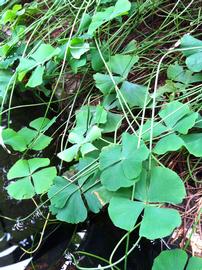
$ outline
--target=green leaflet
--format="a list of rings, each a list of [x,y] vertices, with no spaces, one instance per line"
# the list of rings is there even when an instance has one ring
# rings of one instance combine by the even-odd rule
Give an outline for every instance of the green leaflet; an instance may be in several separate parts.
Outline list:
[[[34,129],[38,131],[44,132],[50,128],[56,120],[56,117],[53,117],[52,120],[48,119],[49,118],[40,117],[30,122],[29,126]]]
[[[185,86],[192,83],[198,82],[202,80],[202,75],[200,74],[192,74],[194,73],[189,70],[184,70],[184,68],[178,64],[178,62],[174,63],[176,64],[170,65],[169,66],[167,72],[167,74],[168,78],[174,81],[179,82],[185,85]]]
[[[95,213],[99,212],[102,206],[97,198],[93,192],[97,186],[95,184],[98,176],[96,171],[96,173],[87,177],[83,183],[82,177],[80,181],[80,186],[72,183],[61,177],[56,177],[54,181],[54,185],[50,189],[48,193],[51,203],[50,209],[54,215],[56,214],[57,219],[63,221],[70,223],[76,223],[83,222],[87,217],[87,209],[85,204],[81,195],[83,194],[87,204],[89,210]]]
[[[0,105],[3,100],[4,96],[7,97],[7,93],[9,93],[6,91],[9,91],[12,84],[11,83],[13,80],[12,75],[13,75],[11,71],[7,70],[1,70],[0,68]]]
[[[143,237],[145,237],[151,240],[157,239],[158,238],[162,238],[171,234],[173,230],[181,225],[181,218],[179,213],[176,209],[161,208],[150,206],[146,206],[145,209],[143,218],[140,229],[139,235]]]
[[[181,48],[183,48],[187,50],[182,50],[183,55],[187,56],[186,57],[198,52],[198,51],[202,49],[202,41],[196,38],[189,34],[185,34],[181,39]],[[200,47],[198,48],[194,48],[193,50],[193,47]]]
[[[127,77],[133,66],[137,61],[138,63],[139,57],[136,55],[131,55],[117,54],[115,55],[110,57],[109,61],[107,64],[109,68],[113,74],[117,74],[120,76],[112,76],[104,74],[98,73],[94,74],[93,79],[94,77],[96,87],[102,92],[105,96],[118,91],[115,91],[115,87],[122,82],[124,82],[123,83],[120,89],[122,96],[131,107],[136,106],[143,107],[147,93],[147,88],[141,85],[133,84],[126,81],[124,81]],[[149,98],[148,97],[147,103],[149,102]]]
[[[156,257],[153,265],[152,270],[161,270],[162,268],[166,270],[173,269],[179,270],[183,270],[186,264],[188,257],[185,251],[180,249],[172,249],[174,250],[170,250],[162,251],[159,256]]]
[[[101,26],[105,23],[119,16],[123,15],[129,11],[131,7],[131,3],[127,0],[118,0],[115,5],[107,8],[103,11],[97,12],[95,14],[92,18],[92,20],[89,26],[88,30],[88,34],[91,35]]]
[[[71,162],[73,159],[78,157],[81,152],[82,158],[87,154],[97,149],[94,144],[97,139],[101,138],[101,134],[111,132],[115,130],[120,126],[121,122],[121,115],[115,114],[105,110],[102,106],[83,106],[76,114],[76,125],[73,130],[69,134],[68,138],[70,143],[74,144],[74,145],[66,149],[58,154],[59,158],[67,162]]]
[[[188,262],[188,264],[186,270],[191,270],[195,269],[193,270],[198,270],[202,269],[202,259],[199,257],[194,257],[194,256],[190,258]]]
[[[137,41],[135,40],[131,40],[126,46],[124,49],[123,53],[125,54],[134,53],[137,49]]]
[[[201,147],[202,141],[202,133],[192,133],[194,134],[189,134],[181,136],[181,138],[184,142],[184,145],[189,152],[191,154],[197,157],[201,157],[202,155],[202,151]]]
[[[22,152],[26,150],[27,146],[24,138],[12,129],[8,128],[2,131],[2,136],[4,144],[10,145],[14,150]]]
[[[135,197],[137,199],[141,201],[153,203],[158,202],[164,202],[168,203],[177,204],[181,203],[186,194],[184,185],[182,181],[178,175],[173,171],[167,168],[162,168],[164,167],[156,166],[158,167],[153,167],[151,171],[150,181],[149,188],[148,185],[148,181],[146,172],[144,169],[140,177],[140,181],[136,184]],[[161,176],[163,175],[164,177]]]
[[[153,150],[155,154],[161,155],[166,153],[170,151],[176,151],[180,149],[183,146],[187,149],[189,153],[197,157],[201,157],[202,155],[201,145],[202,141],[202,133],[193,133],[191,134],[183,135],[179,136],[175,134],[171,134],[164,137],[158,141]]]
[[[58,156],[61,159],[67,162],[69,162],[73,160],[78,154],[79,150],[81,152],[82,156],[84,156],[88,153],[93,151],[97,149],[92,143],[92,142],[101,137],[101,130],[95,125],[90,128],[85,137],[83,137],[83,134],[77,134],[75,131],[77,130],[72,131],[69,135],[69,141],[72,143],[76,143],[73,146],[59,153]]]
[[[167,104],[166,105],[159,113],[159,115],[165,123],[168,128],[172,130],[177,131],[183,134],[187,133],[189,129],[193,127],[198,117],[198,113],[194,113],[190,110],[188,105],[181,103],[178,101],[174,101]]]
[[[41,65],[37,66],[35,70],[32,73],[31,77],[29,79],[28,84],[27,82],[26,86],[33,88],[37,86],[42,84],[43,82],[43,76],[45,71],[45,67],[43,66],[39,66]]]
[[[143,108],[145,103],[147,105],[150,100],[150,97],[147,97],[147,87],[140,85],[128,82],[129,81],[124,81],[120,89],[121,93],[122,93],[123,97],[129,105],[131,107],[137,106],[138,107]]]
[[[10,145],[14,150],[22,152],[29,148],[36,151],[42,150],[48,146],[52,140],[52,138],[43,134],[52,124],[55,120],[55,118],[54,117],[51,121],[50,119],[41,117],[34,120],[30,122],[29,126],[33,128],[32,129],[25,127],[18,131],[17,132],[12,129],[9,128],[2,131],[2,136],[4,143],[5,144]]]
[[[41,44],[36,50],[33,54],[29,55],[31,56],[29,57],[33,59],[38,63],[36,64],[43,63],[49,60],[53,57],[59,54],[60,50],[59,48],[55,48],[53,47],[49,44]]]
[[[202,71],[202,52],[197,52],[199,53],[196,53],[188,57],[186,60],[187,67],[192,71],[194,72],[198,72]]]
[[[134,228],[134,226],[139,216],[143,210],[144,208],[144,204],[140,202],[135,202],[125,198],[117,197],[113,197],[110,202],[108,210],[109,214],[109,215],[115,226],[129,231]]]
[[[87,13],[84,13],[82,16],[78,30],[78,34],[79,33],[83,32],[87,30],[90,24],[92,19],[91,20],[91,16]]]
[[[130,71],[134,65],[134,64],[138,62],[139,58],[137,55],[127,55],[117,54],[115,55],[110,57],[109,62],[107,63],[109,67],[113,74],[114,73],[119,75],[123,78],[127,78],[128,75]]]
[[[179,270],[198,270],[202,269],[202,259],[198,257],[191,257],[189,260],[185,251],[181,249],[172,249],[174,250],[170,250],[162,251],[159,256],[155,258],[152,270],[168,270],[172,269]],[[188,260],[188,264],[187,265],[187,260]]]
[[[96,188],[96,192],[95,190],[97,196],[102,203],[103,206],[109,203],[112,198],[117,198],[115,197],[124,198],[130,199],[132,194],[132,192],[131,188],[121,188],[117,191],[110,191],[108,190],[103,186]]]
[[[71,54],[73,58],[78,59],[80,59],[82,55],[86,53],[90,49],[89,44],[83,41],[84,40],[79,38],[75,38],[71,40],[70,51]]]
[[[168,129],[165,125],[159,122],[155,122],[154,120],[153,125],[152,132],[152,136],[153,138],[157,137],[163,133],[164,133],[169,130]],[[147,120],[143,125],[141,131],[141,137],[145,140],[147,141],[150,140],[151,126],[151,120]],[[138,135],[140,132],[140,128],[138,131]]]
[[[22,9],[22,5],[17,4],[13,6],[12,9],[9,9],[4,12],[1,18],[0,23],[1,24],[5,25],[6,23],[10,23],[14,22],[14,21],[18,15],[20,15],[24,13],[24,10]]]
[[[161,155],[166,153],[170,151],[175,151],[179,150],[184,145],[190,153],[196,156],[201,156],[199,144],[200,144],[200,137],[201,137],[200,133],[187,134],[189,130],[196,125],[197,121],[199,118],[199,114],[191,111],[188,106],[181,103],[177,101],[174,101],[167,104],[164,108],[160,110],[159,114],[162,119],[167,127],[167,129],[175,132],[176,133],[169,134],[160,139],[156,144],[154,148],[154,153]],[[161,133],[160,126],[159,127],[159,132],[156,133],[155,129],[153,130],[154,136],[163,133],[163,128]],[[179,135],[181,134],[185,134],[187,135]],[[154,123],[154,128],[156,125]],[[144,126],[143,127],[145,130]]]
[[[86,58],[86,57],[87,56],[83,55],[78,59],[74,59],[76,58],[71,57],[68,59],[70,66],[74,74],[75,72],[75,75],[78,71],[78,68],[85,66],[87,61]]]
[[[132,230],[134,227],[138,217],[144,209],[143,219],[140,226],[140,235],[149,239],[155,239],[164,237],[168,235],[177,227],[181,224],[181,219],[178,211],[171,209],[160,207],[159,203],[174,203],[172,204],[181,203],[186,194],[183,182],[176,173],[169,169],[160,167],[153,167],[151,171],[151,175],[148,183],[147,173],[144,169],[136,185],[135,198],[140,201],[132,201],[128,198],[118,197],[113,197],[110,202],[109,209],[109,215],[115,225],[126,230]],[[126,214],[130,209],[130,218],[126,219]]]
[[[122,145],[111,145],[106,147],[102,149],[100,156],[100,168],[102,172],[101,175],[101,182],[107,189],[111,191],[115,191],[122,187],[129,187],[133,185],[136,178],[140,175],[142,168],[142,162],[147,159],[148,155],[149,155],[149,151],[145,145],[141,140],[139,149],[138,146],[138,139],[135,135],[131,135],[127,133],[123,133],[122,138]]]
[[[54,48],[49,44],[41,44],[35,52],[30,55],[29,54],[29,58],[20,58],[20,62],[16,70],[18,73],[18,81],[22,81],[26,74],[30,71],[34,69],[34,70],[27,84],[27,86],[31,87],[35,87],[41,85],[43,81],[43,77],[45,69],[44,64],[52,58],[60,53],[60,49],[58,48]]]
[[[7,175],[8,180],[16,179],[16,181],[8,185],[7,190],[10,196],[14,198],[19,200],[32,198],[36,194],[42,194],[48,191],[53,182],[53,180],[56,176],[57,172],[55,167],[42,168],[50,165],[50,160],[46,158],[32,158],[34,159],[24,160],[22,159],[17,161],[10,169]]]
[[[90,50],[91,59],[91,63],[93,70],[95,70],[97,72],[101,70],[104,66],[104,64],[99,52],[96,47],[91,47]],[[109,58],[109,54],[110,54],[109,52],[101,48],[100,48],[102,55],[106,62],[107,62]]]
[[[110,76],[108,75],[103,74],[99,73],[96,73],[93,77],[95,81],[96,87],[105,95],[109,94],[114,91],[115,88],[114,81],[116,85],[117,85],[122,82],[123,78],[118,76],[113,76],[114,83],[112,80]]]
[[[198,128],[202,128],[202,116],[200,115],[199,115],[197,120],[194,126],[194,127]]]
[[[19,82],[20,80],[21,82],[27,73],[29,71],[36,67],[37,65],[36,61],[32,59],[22,58],[20,58],[20,62],[17,68]]]
[[[187,50],[182,50],[183,54],[187,57],[186,60],[186,64],[190,71],[191,70],[193,72],[200,72],[202,69],[202,62],[201,58],[202,54],[202,41],[195,38],[188,34],[185,34],[181,40],[181,48],[185,49]],[[195,49],[191,49],[194,47],[196,47]],[[190,47],[190,51],[189,49]]]
[[[112,132],[116,130],[120,127],[122,120],[122,115],[118,114],[112,113],[108,111],[107,116],[106,123],[100,125],[101,130],[102,128],[102,133],[108,133]]]
[[[161,155],[166,153],[170,151],[176,151],[180,149],[184,144],[184,142],[178,135],[174,134],[170,134],[160,139],[155,146],[153,150],[155,154]]]
[[[51,203],[50,209],[53,214],[55,214],[58,220],[65,221],[69,223],[78,223],[84,221],[87,217],[87,210],[81,197],[81,193],[76,185],[72,184],[68,186],[68,182],[63,178],[61,177],[57,177],[54,182],[54,185],[50,189],[48,193]]]

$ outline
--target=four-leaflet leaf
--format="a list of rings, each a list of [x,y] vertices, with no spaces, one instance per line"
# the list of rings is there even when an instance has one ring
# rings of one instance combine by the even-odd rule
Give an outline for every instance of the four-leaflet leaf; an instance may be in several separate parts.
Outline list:
[[[48,191],[50,187],[53,183],[53,181],[57,174],[56,168],[52,167],[44,168],[50,164],[50,160],[47,158],[33,158],[28,160],[24,159],[18,160],[10,169],[7,175],[8,180],[12,180],[14,179],[17,181],[10,183],[6,189],[11,197],[19,200],[24,199],[28,199],[32,198],[35,194],[42,194]]]
[[[32,128],[25,127],[16,132],[16,131],[10,128],[5,129],[4,128],[2,132],[2,136],[4,143],[4,144],[9,145],[16,151],[24,152],[25,150],[30,149],[37,151],[41,150],[45,148],[49,145],[52,140],[52,138],[48,136],[43,134],[53,123],[56,119],[49,120],[48,118],[40,117],[30,122],[29,126]]]
[[[50,209],[53,214],[56,215],[57,219],[63,221],[70,223],[77,223],[85,221],[87,217],[88,209],[94,213],[98,213],[102,207],[101,203],[99,201],[93,192],[97,188],[100,186],[98,179],[99,179],[99,171],[95,171],[94,173],[86,177],[82,177],[78,180],[78,184],[72,183],[66,179],[62,177],[56,177],[54,181],[54,185],[50,189],[48,193],[49,198],[51,203]]]
[[[126,230],[131,230],[133,229],[140,214],[144,209],[144,213],[140,227],[140,236],[145,237],[152,240],[170,235],[175,228],[181,225],[181,219],[178,211],[170,208],[165,208],[164,204],[169,203],[176,204],[181,203],[186,194],[185,188],[183,183],[179,176],[173,171],[167,168],[157,166],[152,168],[150,173],[145,170],[144,168],[137,182],[134,197],[137,201],[131,201],[130,198],[114,197],[110,200],[109,209],[109,214],[112,221],[116,226]],[[127,214],[128,218],[125,218]]]

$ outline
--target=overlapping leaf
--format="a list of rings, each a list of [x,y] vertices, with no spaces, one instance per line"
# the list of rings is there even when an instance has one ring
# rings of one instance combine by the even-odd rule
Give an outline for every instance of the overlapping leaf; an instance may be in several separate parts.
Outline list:
[[[158,113],[166,125],[170,130],[176,131],[182,134],[187,134],[188,130],[193,127],[198,117],[198,114],[191,111],[188,105],[182,103],[178,101],[174,101],[169,103]]]
[[[98,213],[102,207],[101,203],[99,201],[93,192],[96,187],[96,181],[98,176],[96,171],[94,174],[81,179],[78,183],[79,185],[69,182],[63,177],[56,177],[54,181],[54,185],[50,189],[48,193],[51,203],[50,209],[52,213],[56,215],[57,219],[63,221],[70,223],[76,223],[83,222],[87,217],[88,209],[94,213]]]
[[[88,43],[84,42],[84,40],[80,38],[75,38],[71,40],[70,51],[71,54],[73,58],[78,59],[80,59],[82,55],[86,53],[90,48]]]
[[[91,35],[101,26],[105,23],[119,16],[123,15],[130,10],[131,6],[131,3],[127,0],[118,0],[115,5],[107,8],[103,11],[96,12],[94,16],[93,17],[88,29],[88,34]]]
[[[179,150],[182,146],[185,146],[189,152],[190,147],[187,147],[186,139],[186,137],[188,141],[191,135],[187,135],[188,131],[194,126],[198,118],[198,113],[194,112],[191,111],[188,105],[182,103],[178,101],[174,101],[169,103],[158,113],[164,122],[167,127],[168,130],[174,132],[173,134],[169,134],[158,141],[154,149],[154,152],[158,154],[163,154],[170,151],[175,151]],[[181,135],[179,134],[187,134],[185,135]]]
[[[35,52],[28,57],[30,58],[20,58],[20,62],[17,68],[18,76],[19,81],[22,81],[26,74],[30,71],[34,69],[34,70],[31,76],[28,81],[27,86],[31,87],[35,87],[42,84],[43,80],[43,76],[45,69],[43,65],[46,62],[52,58],[60,53],[60,49],[56,47],[56,49],[49,44],[41,44]]]
[[[138,139],[135,135],[131,135],[125,132],[122,136],[122,145],[111,145],[104,148],[103,149],[100,155],[100,168],[102,172],[101,175],[101,182],[107,189],[111,191],[115,191],[122,187],[128,187],[133,185],[136,178],[140,175],[142,168],[142,162],[147,159],[148,155],[149,155],[149,151],[145,145],[141,140],[138,148]]]
[[[117,86],[121,81],[122,83],[123,78],[119,76],[113,76],[114,83],[112,80],[110,76],[108,75],[102,74],[100,73],[96,73],[93,77],[95,81],[96,87],[105,95],[110,94],[115,88],[114,81]]]
[[[101,137],[101,130],[95,125],[88,130],[88,131],[85,137],[84,138],[83,134],[76,133],[74,129],[69,135],[69,142],[73,144],[75,144],[74,145],[67,149],[66,149],[58,154],[58,157],[63,160],[67,162],[73,161],[72,160],[78,155],[79,151],[81,152],[82,156],[84,156],[90,152],[91,152],[97,149],[92,143],[92,142]]]
[[[101,137],[101,133],[106,133],[111,132],[115,130],[120,126],[121,122],[121,116],[110,112],[105,110],[102,106],[83,106],[76,114],[76,125],[73,130],[69,134],[69,142],[73,144],[72,146],[59,153],[58,156],[61,159],[67,162],[71,161],[79,155],[80,152],[83,157],[87,154],[96,150],[97,148],[92,143]]]
[[[169,65],[167,72],[167,75],[169,79],[174,81],[177,82],[181,83],[185,86],[196,82],[200,82],[202,79],[202,74],[192,74],[194,73],[189,70],[186,70],[176,62],[175,64]]]

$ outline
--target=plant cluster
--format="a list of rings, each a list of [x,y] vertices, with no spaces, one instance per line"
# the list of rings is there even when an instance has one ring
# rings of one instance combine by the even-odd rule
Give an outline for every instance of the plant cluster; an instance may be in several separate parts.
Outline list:
[[[154,87],[153,91],[149,84],[130,82],[130,73],[140,62],[140,50],[138,42],[132,40],[115,53],[104,41],[98,38],[100,31],[110,25],[121,25],[127,17],[151,8],[148,1],[138,7],[138,3],[126,0],[100,1],[95,10],[91,9],[90,1],[84,9],[80,20],[78,19],[83,6],[79,9],[73,24],[79,26],[70,32],[69,37],[64,36],[55,44],[36,40],[30,47],[25,34],[30,32],[23,24],[28,18],[32,18],[39,13],[41,3],[22,5],[16,4],[4,10],[0,20],[2,30],[10,24],[10,38],[0,46],[0,67],[0,98],[2,113],[6,104],[11,105],[14,91],[35,91],[38,96],[44,96],[49,99],[45,116],[32,120],[28,126],[16,131],[9,126],[1,131],[0,141],[4,149],[21,152],[22,156],[10,169],[7,174],[9,183],[6,189],[11,197],[18,200],[30,199],[36,196],[47,194],[50,211],[57,220],[75,224],[86,220],[89,212],[97,213],[104,207],[108,207],[109,216],[115,226],[130,233],[139,226],[139,236],[152,240],[167,237],[182,224],[181,216],[176,206],[182,203],[186,196],[186,190],[184,180],[178,172],[170,168],[166,162],[167,156],[177,152],[198,158],[202,158],[202,119],[199,108],[194,105],[193,101],[198,99],[202,93],[194,91],[195,84],[202,82],[202,41],[187,33],[180,39],[180,47],[168,53],[178,53],[184,56],[186,67],[180,61],[169,64],[167,70],[167,78],[164,85]],[[91,80],[90,86],[98,94],[92,103],[87,95],[86,102],[75,111],[74,122],[69,126],[71,116],[67,119],[61,142],[61,149],[56,152],[62,169],[57,171],[56,166],[50,166],[50,159],[42,157],[29,158],[30,152],[38,153],[54,142],[55,136],[47,135],[49,129],[57,123],[58,116],[50,120],[47,116],[53,98],[57,93],[66,63],[70,74],[88,74]],[[163,251],[155,261],[152,270],[170,269],[183,270],[187,262],[187,254],[182,250]],[[202,260],[194,257],[189,260],[186,270],[202,269]],[[52,11],[61,4],[61,1],[55,1],[52,7]],[[55,81],[53,74],[57,74],[60,78]],[[0,1],[0,5],[4,6],[7,1]],[[194,90],[187,94],[187,88]],[[55,85],[50,89],[50,81]],[[189,94],[193,98],[189,102]],[[45,16],[51,16],[49,11]]]

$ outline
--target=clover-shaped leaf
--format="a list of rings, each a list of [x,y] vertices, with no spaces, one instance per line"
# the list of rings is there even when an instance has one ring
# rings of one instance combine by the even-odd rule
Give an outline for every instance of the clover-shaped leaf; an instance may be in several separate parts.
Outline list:
[[[177,174],[170,169],[157,166],[152,168],[150,177],[148,180],[148,175],[145,169],[142,172],[139,181],[137,182],[134,196],[138,201],[132,201],[128,198],[117,197],[113,197],[110,202],[108,210],[111,219],[116,226],[126,230],[132,230],[141,212],[144,210],[143,218],[140,227],[140,235],[149,239],[155,239],[165,237],[172,233],[173,230],[181,224],[181,219],[177,210],[162,207],[162,203],[174,203],[172,204],[181,203],[186,194],[183,182]],[[124,215],[130,211],[128,218]]]
[[[100,126],[98,125],[101,124],[105,124],[107,121],[107,111],[101,106],[82,106],[76,113],[76,125],[72,131],[70,132],[73,132],[77,134],[82,134],[82,135],[88,131],[88,129],[94,125]]]
[[[101,133],[111,132],[115,130],[120,126],[121,122],[121,115],[115,114],[107,111],[101,106],[83,106],[76,114],[76,124],[69,134],[68,139],[70,143],[75,144],[70,147],[59,153],[58,156],[61,159],[67,162],[70,162],[80,154],[84,157],[87,154],[97,149],[92,143],[101,137]]]
[[[36,151],[41,150],[45,148],[49,145],[52,140],[52,138],[43,134],[42,132],[44,132],[52,125],[55,120],[55,118],[54,117],[51,121],[47,118],[40,117],[30,122],[30,128],[25,127],[20,130],[17,132],[12,129],[8,128],[7,129],[3,129],[2,133],[2,137],[4,142],[4,144],[10,145],[14,150],[22,152],[29,148]]]
[[[87,183],[82,183],[83,179],[79,180],[79,185],[72,183],[62,177],[56,177],[54,181],[54,185],[50,189],[48,193],[51,203],[50,209],[52,213],[56,215],[57,219],[63,221],[70,223],[76,223],[83,222],[87,217],[88,209],[94,213],[98,213],[102,206],[101,204],[93,192],[96,187],[97,174],[96,172],[91,176],[84,180]]]
[[[169,102],[159,113],[160,116],[168,128],[174,131],[176,131],[182,134],[187,134],[188,130],[193,127],[198,117],[198,113],[196,113],[192,112],[187,104],[184,104],[178,101],[172,101],[174,102]]]
[[[27,199],[31,198],[36,194],[41,194],[48,191],[53,182],[53,180],[56,176],[57,172],[55,167],[42,168],[50,165],[50,160],[46,158],[35,158],[27,160],[23,159],[18,160],[10,169],[7,175],[8,180],[12,180],[15,179],[16,181],[8,185],[7,190],[10,196],[18,200],[23,199]]]
[[[107,114],[107,119],[106,123],[101,124],[98,126],[102,129],[102,133],[108,133],[112,132],[116,130],[120,127],[122,120],[122,116],[123,115],[119,114],[112,113],[108,111]]]
[[[134,185],[134,179],[140,175],[142,168],[142,162],[147,159],[149,154],[149,150],[141,140],[138,148],[138,139],[135,135],[131,135],[125,132],[122,136],[122,145],[111,145],[104,148],[103,149],[100,155],[100,170],[102,171],[101,176],[101,182],[107,189],[111,191],[115,191],[122,187],[128,187]]]
[[[176,82],[178,82],[182,84],[186,87],[188,85],[196,82],[200,82],[202,79],[202,78],[201,74],[194,74],[193,76],[193,72],[189,71],[191,70],[186,70],[176,62],[175,64],[169,65],[167,72],[167,74],[168,78]]]
[[[76,144],[70,147],[71,148],[66,149],[58,154],[58,157],[63,160],[67,162],[69,162],[73,160],[78,154],[79,150],[81,152],[82,156],[84,156],[88,153],[93,151],[97,149],[92,143],[92,142],[101,137],[101,130],[96,126],[94,126],[90,128],[85,137],[81,134],[73,133],[76,131],[72,131],[69,135],[69,140],[71,143],[75,143]]]
[[[64,178],[60,177],[56,177],[54,183],[54,184],[50,189],[48,193],[49,198],[51,202],[51,204],[50,209],[53,214],[55,214],[58,220],[65,221],[69,223],[78,223],[84,221],[87,217],[87,210],[82,199],[80,191],[77,185],[68,183]]]
[[[27,86],[31,87],[35,87],[42,84],[42,80],[44,72],[44,63],[60,53],[60,49],[52,47],[50,44],[41,44],[34,53],[33,53],[28,57],[30,58],[20,58],[20,62],[17,68],[18,76],[19,81],[22,81],[26,74],[30,71],[34,69],[33,73],[28,81]]]
[[[194,126],[199,116],[197,112],[193,112],[190,110],[188,105],[181,103],[177,101],[173,101],[173,102],[168,103],[159,113],[160,116],[165,123],[165,126],[166,124],[168,130],[170,130],[175,133],[169,134],[159,140],[154,148],[154,152],[157,154],[165,154],[166,152],[179,150],[182,146],[184,146],[189,150],[183,138],[187,139],[185,138],[190,135],[188,135],[178,136],[181,134],[187,134],[190,128],[194,127]]]
[[[202,259],[198,257],[191,257],[189,260],[185,251],[181,249],[175,249],[171,250],[166,250],[161,252],[160,255],[155,258],[152,270],[161,270],[161,269],[165,270],[169,270],[173,269],[178,270],[201,270],[202,268]],[[188,260],[188,265],[187,263]]]

